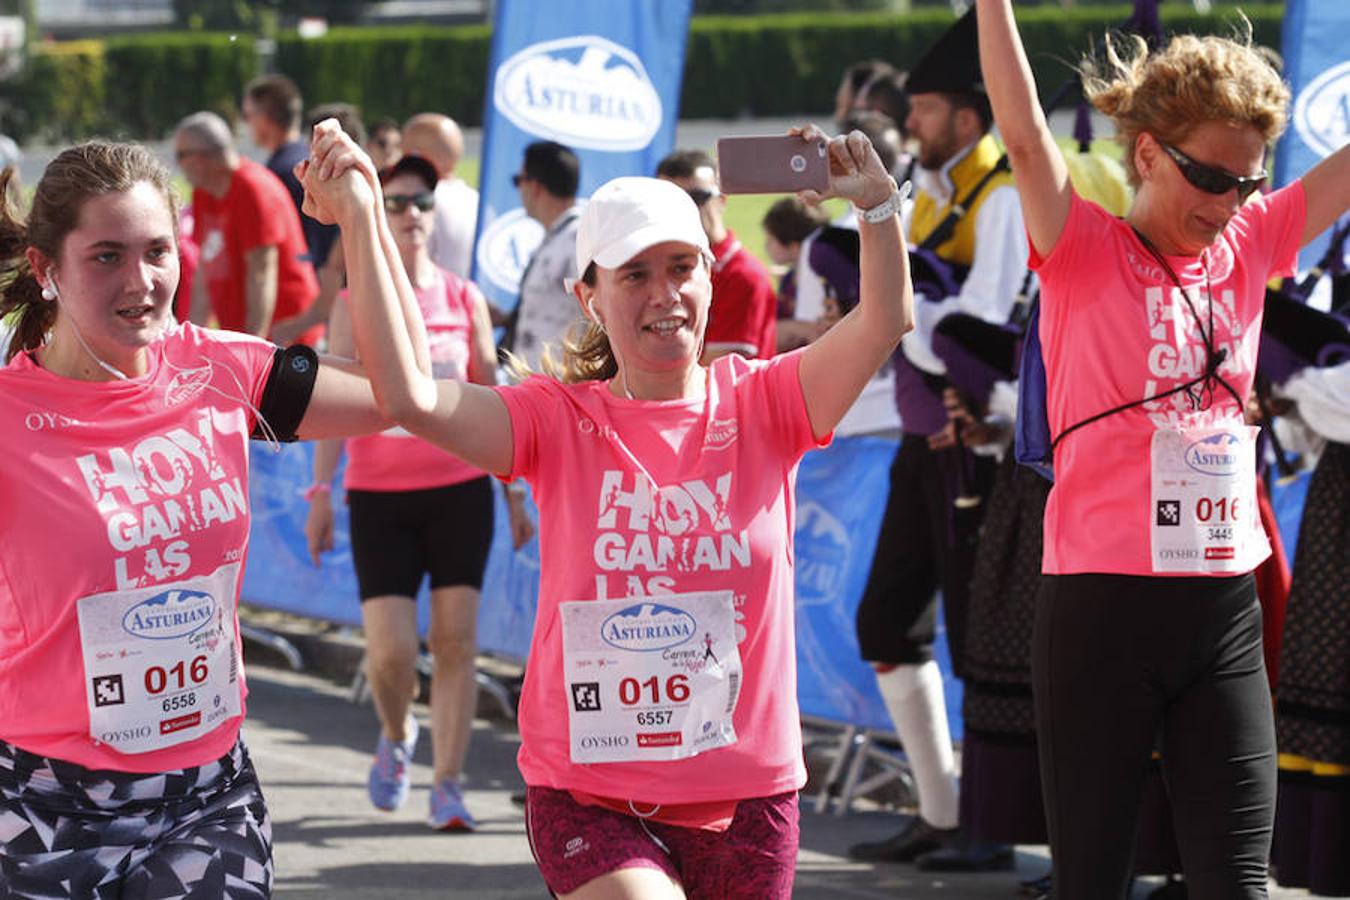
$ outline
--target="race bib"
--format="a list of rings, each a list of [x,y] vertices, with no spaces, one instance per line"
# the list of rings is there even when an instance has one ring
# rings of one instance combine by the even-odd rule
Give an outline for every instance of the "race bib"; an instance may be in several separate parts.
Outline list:
[[[1271,551],[1259,519],[1255,483],[1255,427],[1240,425],[1224,428],[1180,430],[1162,429],[1155,431],[1151,446],[1151,544],[1154,573],[1243,573],[1254,569]]]
[[[571,760],[578,763],[676,760],[736,742],[732,718],[739,694],[742,672],[735,636],[734,606],[730,590],[560,604],[564,650],[564,670],[568,705]]]
[[[128,755],[159,750],[201,737],[241,712],[239,674],[240,654],[235,642],[234,600],[241,564],[231,563],[208,576],[142,589],[110,592],[81,598],[77,605],[92,738]]]

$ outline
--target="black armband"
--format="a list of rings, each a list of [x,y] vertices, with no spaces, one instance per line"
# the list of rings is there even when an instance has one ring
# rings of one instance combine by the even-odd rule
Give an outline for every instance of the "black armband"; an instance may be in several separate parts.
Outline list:
[[[296,432],[308,408],[319,368],[318,356],[312,348],[302,344],[297,344],[290,347],[276,350],[259,406],[260,421],[256,424],[251,436],[254,440],[264,440],[274,436],[277,441],[288,443],[298,440]],[[264,420],[273,434],[269,435],[263,425]]]

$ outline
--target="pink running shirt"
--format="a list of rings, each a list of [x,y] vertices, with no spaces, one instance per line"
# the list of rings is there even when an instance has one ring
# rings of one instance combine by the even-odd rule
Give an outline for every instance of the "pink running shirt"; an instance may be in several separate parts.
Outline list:
[[[346,441],[347,463],[344,473],[344,486],[348,489],[379,491],[404,491],[452,485],[482,477],[484,473],[447,452],[399,427],[393,427],[381,433],[350,438]],[[472,303],[479,289],[471,282],[438,267],[437,276],[430,285],[414,290],[426,328],[434,378],[468,381],[473,334]]]
[[[540,596],[520,710],[521,747],[517,761],[527,784],[651,803],[692,803],[766,796],[797,789],[805,782],[796,694],[793,551],[795,472],[803,453],[827,442],[814,439],[798,376],[800,352],[761,362],[730,355],[717,359],[708,370],[706,400],[646,402],[614,397],[604,381],[566,385],[540,376],[498,391],[509,409],[514,435],[513,477],[527,478],[540,511]],[[744,682],[733,717],[738,742],[684,760],[572,764],[569,754],[567,692],[564,676],[559,602],[720,589],[734,592]],[[673,536],[678,557],[666,561],[654,550]],[[660,489],[660,501],[652,503],[646,474]]]
[[[145,753],[120,753],[91,736],[77,601],[82,597],[197,578],[245,560],[249,527],[247,479],[249,435],[255,423],[243,400],[257,407],[276,347],[255,337],[175,324],[149,352],[150,372],[128,381],[86,382],[53,375],[22,352],[0,371],[0,556],[0,739],[37,754],[93,768],[133,772],[158,772],[199,765],[226,755],[236,741],[242,716],[228,718],[197,739]],[[239,648],[237,618],[228,628]]]
[[[1203,373],[1206,352],[1193,315],[1175,286],[1127,223],[1074,194],[1065,228],[1049,256],[1042,259],[1032,247],[1030,263],[1041,279],[1040,337],[1047,376],[1047,409],[1052,437],[1094,414],[1174,388]],[[1103,573],[1138,575],[1173,574],[1154,571],[1150,547],[1151,505],[1150,446],[1155,428],[1242,423],[1242,410],[1225,389],[1216,384],[1210,409],[1193,412],[1185,392],[1113,415],[1073,431],[1059,443],[1054,456],[1055,484],[1046,506],[1043,570],[1046,574]],[[1215,346],[1228,352],[1219,372],[1243,399],[1252,389],[1268,279],[1293,273],[1306,214],[1302,183],[1295,183],[1245,204],[1202,257],[1165,257],[1182,282],[1207,332],[1210,320],[1210,288],[1216,293],[1213,312]]]

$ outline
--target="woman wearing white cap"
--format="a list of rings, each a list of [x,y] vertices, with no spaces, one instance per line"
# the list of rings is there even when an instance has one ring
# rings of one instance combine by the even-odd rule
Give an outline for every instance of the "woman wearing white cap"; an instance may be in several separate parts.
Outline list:
[[[411,431],[502,478],[526,478],[540,508],[541,587],[529,666],[520,705],[520,767],[527,784],[527,830],[544,879],[555,894],[568,897],[790,897],[798,839],[796,793],[805,781],[795,694],[792,545],[795,466],[806,451],[828,442],[833,428],[912,323],[912,296],[897,212],[902,196],[862,133],[830,140],[831,194],[851,200],[861,211],[862,301],[845,319],[811,347],[764,362],[726,356],[706,368],[698,364],[711,295],[708,244],[692,200],[673,184],[645,178],[616,178],[593,193],[578,225],[576,298],[589,321],[584,336],[565,347],[562,378],[533,377],[514,387],[491,388],[432,379],[413,362],[420,356],[403,321],[410,308],[390,292],[352,295],[356,341],[384,411]],[[322,170],[306,178],[312,205],[325,217],[358,201],[379,212],[352,179],[331,179],[331,172],[359,165],[373,189],[367,160],[332,131],[320,131],[313,148]],[[817,129],[806,128],[803,141],[825,140]]]

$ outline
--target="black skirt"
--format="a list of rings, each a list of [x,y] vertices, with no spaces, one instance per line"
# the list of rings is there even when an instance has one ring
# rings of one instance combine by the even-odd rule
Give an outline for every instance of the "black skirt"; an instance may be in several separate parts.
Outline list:
[[[1030,654],[1036,595],[1041,570],[1043,513],[1051,484],[1025,467],[1017,466],[1010,453],[998,470],[990,496],[972,572],[963,718],[966,730],[962,748],[962,821],[975,839],[1000,843],[1043,844],[1047,842],[1035,733]]]
[[[1350,775],[1320,775],[1309,768],[1315,762],[1350,767],[1350,445],[1329,443],[1313,475],[1302,520],[1284,629],[1276,710],[1277,734],[1281,756],[1280,783],[1272,856],[1277,882],[1286,886],[1307,888],[1315,894],[1350,896],[1350,812]]]

